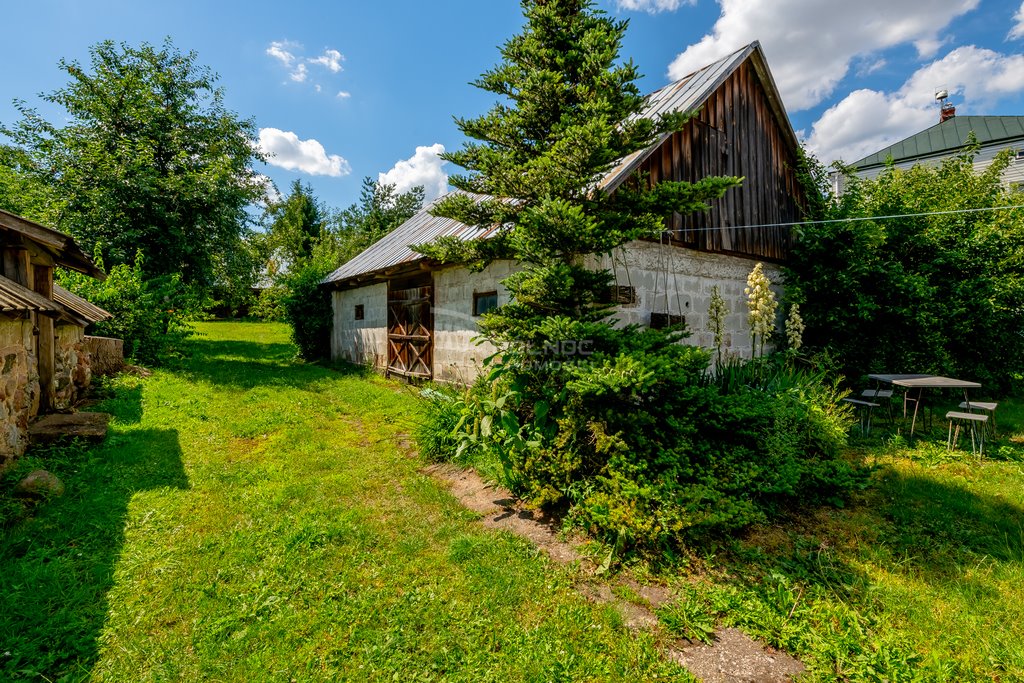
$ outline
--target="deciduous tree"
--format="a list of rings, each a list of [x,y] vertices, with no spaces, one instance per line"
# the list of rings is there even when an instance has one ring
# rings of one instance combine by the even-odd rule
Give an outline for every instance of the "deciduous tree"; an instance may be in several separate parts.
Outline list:
[[[32,163],[24,169],[47,184],[62,203],[56,225],[77,237],[90,252],[98,244],[108,265],[133,262],[137,250],[146,255],[143,264],[147,277],[179,273],[186,284],[212,285],[215,275],[215,254],[236,248],[250,221],[247,209],[264,191],[251,166],[262,157],[256,148],[255,124],[227,109],[215,73],[199,63],[195,52],[181,53],[168,38],[160,48],[146,43],[137,47],[106,41],[91,47],[89,64],[60,60],[59,67],[69,78],[67,85],[42,97],[45,102],[63,111],[56,121],[49,121],[22,100],[15,103],[23,117],[16,125],[0,127],[1,131],[27,152]]]

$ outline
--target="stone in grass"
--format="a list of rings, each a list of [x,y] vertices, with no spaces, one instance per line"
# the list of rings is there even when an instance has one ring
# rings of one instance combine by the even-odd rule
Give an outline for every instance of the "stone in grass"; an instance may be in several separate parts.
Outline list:
[[[68,414],[52,414],[41,418],[31,425],[29,429],[30,440],[31,444],[44,444],[67,438],[78,438],[93,442],[100,442],[106,437],[110,414],[91,412],[79,412]]]
[[[15,489],[15,495],[26,498],[39,499],[63,496],[65,488],[60,479],[46,470],[36,470],[31,472],[19,482]]]

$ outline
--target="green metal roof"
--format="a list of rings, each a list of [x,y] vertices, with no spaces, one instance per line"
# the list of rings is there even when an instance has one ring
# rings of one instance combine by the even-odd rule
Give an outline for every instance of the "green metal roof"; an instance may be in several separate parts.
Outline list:
[[[890,156],[897,162],[942,155],[962,149],[972,129],[980,144],[985,145],[1003,142],[1008,144],[1017,141],[1024,141],[1024,116],[955,116],[945,121],[850,164],[859,170],[884,165]]]

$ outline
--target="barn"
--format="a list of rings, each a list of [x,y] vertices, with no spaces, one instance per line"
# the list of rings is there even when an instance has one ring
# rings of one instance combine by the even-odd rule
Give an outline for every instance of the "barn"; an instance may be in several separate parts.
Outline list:
[[[653,183],[664,179],[694,181],[710,175],[742,176],[745,180],[703,214],[667,216],[661,240],[631,242],[593,264],[615,274],[616,317],[621,323],[660,326],[684,321],[693,333],[689,342],[711,346],[711,335],[703,330],[712,288],[717,286],[729,307],[725,345],[733,354],[748,355],[752,352],[746,324],[744,289],[747,275],[757,262],[763,262],[772,282],[781,282],[780,266],[788,257],[792,231],[785,224],[800,220],[805,197],[797,177],[798,143],[759,43],[755,42],[647,96],[646,117],[672,111],[698,111],[685,128],[622,160],[600,182],[610,193],[640,172]],[[478,316],[509,299],[500,282],[518,268],[513,261],[496,261],[480,272],[432,262],[409,248],[447,235],[467,240],[485,239],[497,228],[466,225],[430,214],[430,206],[338,269],[324,281],[332,292],[333,322],[331,345],[332,357],[369,365],[395,376],[462,383],[470,383],[493,348],[476,340]]]

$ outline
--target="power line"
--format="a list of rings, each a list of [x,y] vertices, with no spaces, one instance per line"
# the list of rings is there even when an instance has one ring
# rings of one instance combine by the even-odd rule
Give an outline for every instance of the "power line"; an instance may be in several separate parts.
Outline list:
[[[669,229],[664,232],[680,233],[707,232],[729,229],[733,230],[754,229],[777,227],[790,227],[847,222],[874,221],[901,218],[922,217],[946,215],[1017,209],[1024,209],[1024,205],[1014,205],[1010,206],[988,207],[954,210],[879,216],[859,217],[780,223],[763,224],[740,226],[720,226],[716,228],[691,228]]]

